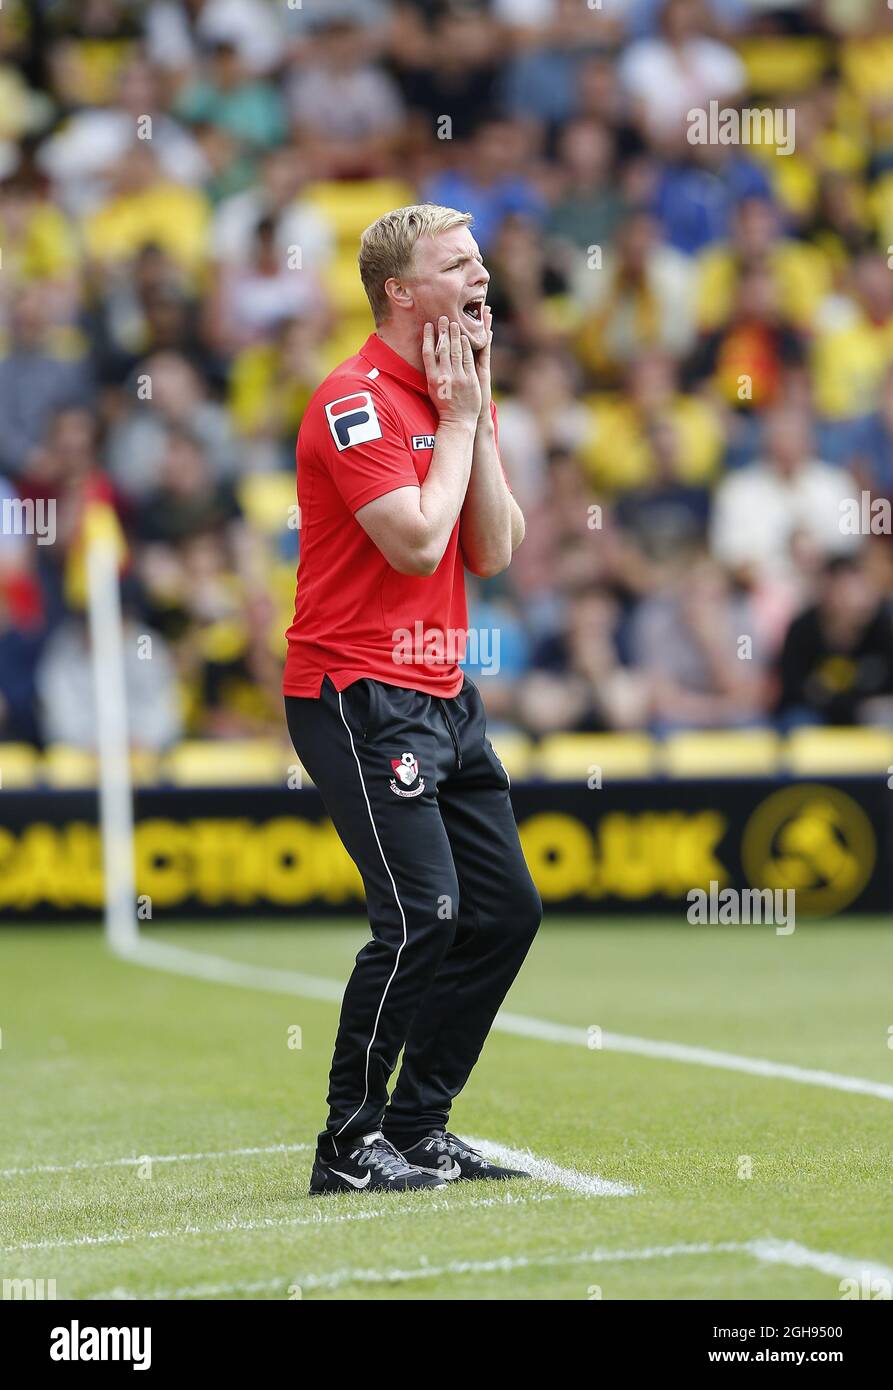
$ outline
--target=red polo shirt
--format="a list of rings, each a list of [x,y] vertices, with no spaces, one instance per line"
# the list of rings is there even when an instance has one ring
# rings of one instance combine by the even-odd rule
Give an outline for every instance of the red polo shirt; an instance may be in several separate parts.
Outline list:
[[[392,490],[422,484],[430,465],[438,416],[428,395],[426,378],[373,333],[358,354],[335,369],[313,395],[301,423],[297,447],[300,549],[294,622],[287,632],[288,647],[283,686],[286,695],[318,697],[325,674],[339,691],[363,677],[444,697],[456,696],[464,681],[458,663],[464,657],[467,610],[458,520],[437,570],[430,576],[407,576],[393,569],[353,515],[359,508]]]

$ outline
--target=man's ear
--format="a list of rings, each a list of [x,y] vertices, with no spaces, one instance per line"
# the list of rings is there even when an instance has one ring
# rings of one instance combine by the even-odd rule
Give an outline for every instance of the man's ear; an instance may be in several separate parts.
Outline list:
[[[406,285],[395,277],[391,277],[385,283],[385,292],[394,305],[401,308],[412,308],[414,301],[412,293]]]

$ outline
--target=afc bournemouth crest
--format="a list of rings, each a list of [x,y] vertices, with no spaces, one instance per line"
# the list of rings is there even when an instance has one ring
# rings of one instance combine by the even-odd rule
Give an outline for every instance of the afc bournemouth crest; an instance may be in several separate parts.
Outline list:
[[[389,784],[392,791],[400,797],[415,797],[424,791],[425,783],[419,776],[419,764],[413,752],[404,752],[400,758],[391,759],[391,765],[394,775]]]

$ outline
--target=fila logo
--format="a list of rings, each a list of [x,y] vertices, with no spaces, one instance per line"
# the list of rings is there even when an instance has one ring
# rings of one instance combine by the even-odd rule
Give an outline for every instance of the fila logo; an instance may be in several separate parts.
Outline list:
[[[353,445],[381,438],[383,434],[371,396],[368,392],[359,392],[333,401],[324,407],[329,426],[339,452]]]
[[[414,435],[411,442],[413,450],[418,450],[433,449],[435,442],[435,435]]]

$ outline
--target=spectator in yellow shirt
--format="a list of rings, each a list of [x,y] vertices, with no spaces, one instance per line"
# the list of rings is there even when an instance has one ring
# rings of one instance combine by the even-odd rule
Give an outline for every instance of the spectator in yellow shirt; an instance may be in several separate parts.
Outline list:
[[[112,195],[106,203],[84,220],[83,235],[89,257],[103,264],[130,261],[147,242],[160,246],[179,264],[196,274],[206,260],[208,245],[209,204],[204,195],[196,189],[168,181],[161,173],[150,143],[137,140],[115,171]]]
[[[767,264],[774,280],[780,309],[797,327],[808,328],[813,324],[819,305],[832,284],[828,260],[818,248],[781,236],[776,211],[764,198],[746,198],[736,210],[731,241],[707,249],[698,259],[698,278],[696,292],[698,324],[702,331],[712,331],[726,322],[732,312],[737,284],[750,269]]]
[[[593,397],[593,430],[580,449],[580,456],[594,484],[611,492],[622,492],[651,483],[655,476],[655,461],[650,435],[651,427],[664,421],[671,423],[679,441],[679,481],[693,486],[709,483],[721,459],[723,437],[719,414],[707,400],[680,392],[674,361],[662,353],[643,354],[630,370],[625,393]]]
[[[885,373],[893,360],[893,281],[883,253],[867,249],[852,265],[847,294],[829,297],[823,307],[812,356],[812,368],[815,402],[820,419],[819,434],[822,451],[829,460],[843,462],[848,458],[862,423],[878,405]]]

